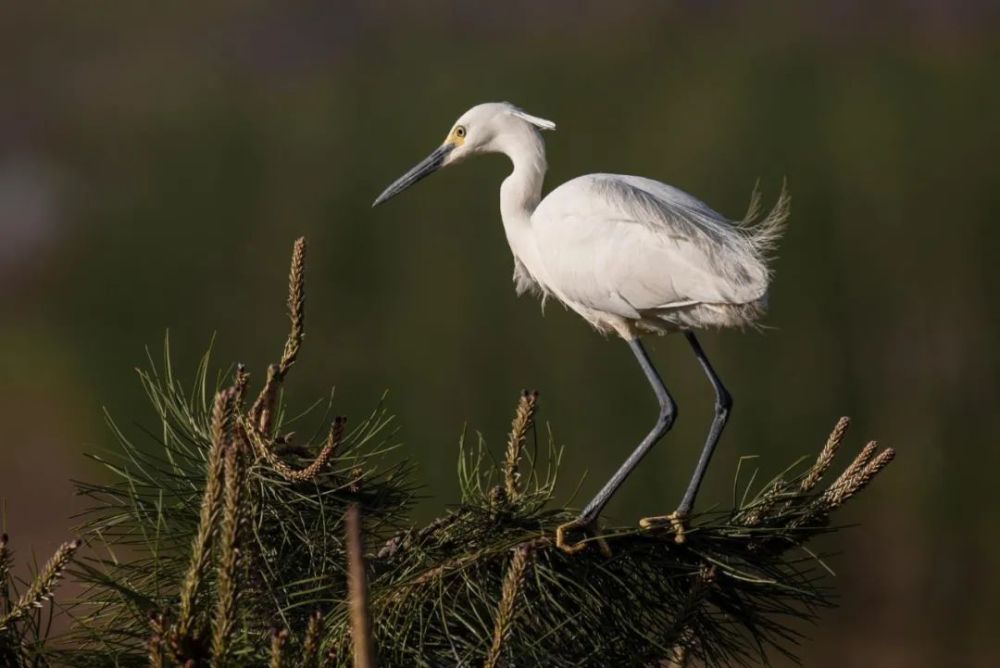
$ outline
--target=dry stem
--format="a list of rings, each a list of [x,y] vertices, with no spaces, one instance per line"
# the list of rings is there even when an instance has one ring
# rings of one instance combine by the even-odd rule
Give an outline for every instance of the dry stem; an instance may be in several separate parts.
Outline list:
[[[352,504],[348,509],[346,516],[346,530],[349,576],[348,584],[351,615],[351,630],[353,641],[355,668],[375,668],[375,655],[372,641],[368,602],[368,597],[362,541],[360,512],[357,504]]]

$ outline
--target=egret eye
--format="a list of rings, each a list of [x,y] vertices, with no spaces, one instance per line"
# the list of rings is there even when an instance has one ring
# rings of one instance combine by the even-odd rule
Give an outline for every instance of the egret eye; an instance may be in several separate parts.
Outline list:
[[[455,128],[454,135],[459,138],[464,138],[466,135],[466,128],[460,125]]]

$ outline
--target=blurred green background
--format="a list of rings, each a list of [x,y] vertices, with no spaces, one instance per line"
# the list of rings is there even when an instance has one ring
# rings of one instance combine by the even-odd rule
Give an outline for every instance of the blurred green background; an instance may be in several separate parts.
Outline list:
[[[825,614],[802,651],[806,666],[988,666],[1000,661],[994,630],[1000,615],[1000,509],[995,500],[1000,428],[1000,315],[995,264],[1000,237],[1000,11],[988,1],[772,3],[672,2],[209,2],[192,4],[31,2],[5,7],[0,27],[0,496],[7,498],[7,529],[23,552],[47,553],[66,535],[80,506],[67,479],[100,475],[80,454],[112,445],[101,406],[134,432],[153,421],[132,371],[169,328],[179,368],[188,375],[215,331],[218,363],[242,360],[258,371],[277,353],[286,330],[283,303],[289,250],[297,235],[310,239],[308,339],[289,394],[301,406],[336,385],[336,411],[359,417],[389,388],[388,405],[399,417],[400,437],[426,488],[417,519],[426,519],[456,500],[457,437],[466,423],[500,449],[518,390],[534,386],[543,392],[543,415],[567,450],[564,493],[589,470],[577,503],[585,502],[651,425],[656,403],[625,345],[596,335],[573,314],[514,295],[498,207],[498,184],[509,168],[502,157],[484,158],[436,176],[382,208],[368,208],[382,188],[439,143],[457,115],[477,102],[507,99],[560,125],[548,139],[551,186],[585,172],[608,171],[652,176],[685,189],[738,218],[758,177],[770,202],[787,176],[793,197],[792,223],[781,246],[766,333],[713,332],[702,339],[737,403],[701,499],[703,507],[727,501],[738,456],[753,453],[766,474],[819,447],[838,415],[853,415],[852,446],[874,437],[901,453],[889,472],[841,518],[864,523],[833,542],[842,608]],[[608,511],[620,521],[671,510],[677,502],[710,422],[712,394],[682,339],[651,340],[652,355],[682,408],[678,427],[646,460]]]

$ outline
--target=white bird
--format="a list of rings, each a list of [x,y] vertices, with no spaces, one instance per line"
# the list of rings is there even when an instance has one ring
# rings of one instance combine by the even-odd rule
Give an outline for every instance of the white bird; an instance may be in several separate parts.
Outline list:
[[[529,292],[556,299],[603,333],[615,332],[630,345],[661,406],[655,426],[574,521],[561,527],[557,534],[559,546],[573,552],[584,544],[567,544],[566,532],[571,529],[593,530],[601,511],[648,450],[673,426],[677,411],[675,403],[640,342],[642,334],[683,332],[716,392],[715,415],[703,450],[680,505],[672,515],[643,519],[642,526],[673,525],[679,543],[706,469],[731,410],[732,400],[695,337],[693,329],[754,326],[764,313],[770,276],[769,255],[779,237],[788,213],[788,198],[784,190],[772,211],[754,226],[759,202],[755,191],[746,219],[732,222],[695,197],[669,185],[643,177],[609,174],[590,174],[572,179],[541,198],[547,164],[541,130],[555,130],[555,123],[528,114],[509,103],[485,103],[471,108],[456,121],[443,144],[381,193],[372,206],[379,205],[435,171],[476,154],[503,153],[513,162],[513,170],[500,187],[500,212],[514,260],[514,279],[518,294]]]

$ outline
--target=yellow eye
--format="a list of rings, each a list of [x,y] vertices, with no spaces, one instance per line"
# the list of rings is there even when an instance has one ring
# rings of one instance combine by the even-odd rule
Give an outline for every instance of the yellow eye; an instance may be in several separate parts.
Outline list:
[[[466,128],[460,125],[455,128],[454,133],[457,138],[464,138],[466,135]]]

